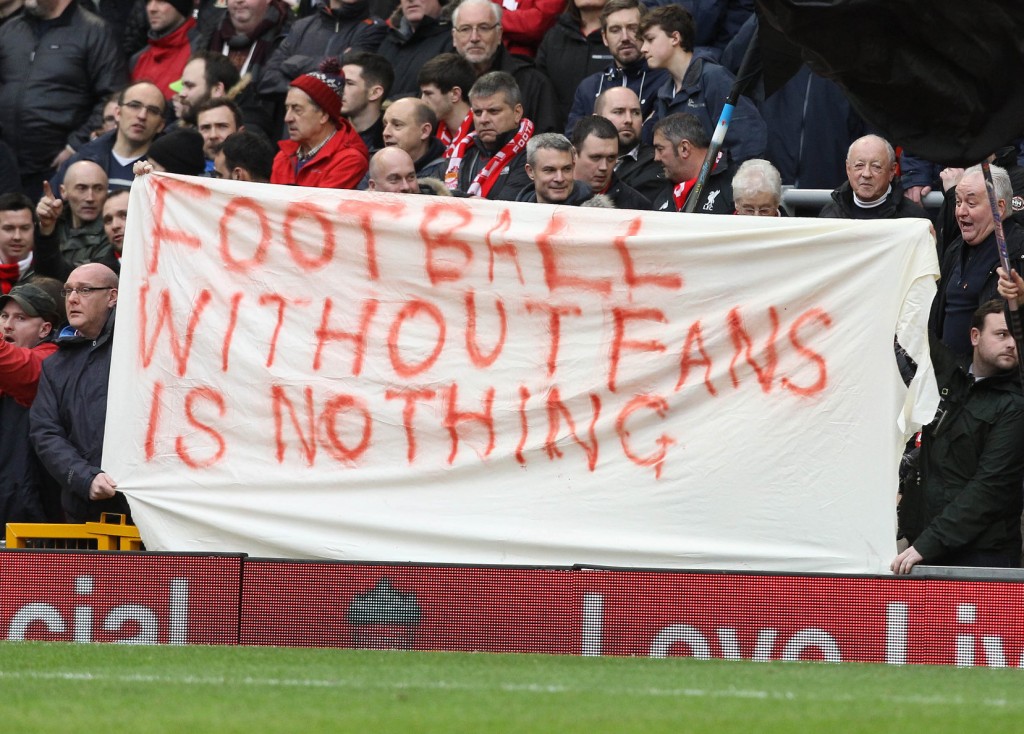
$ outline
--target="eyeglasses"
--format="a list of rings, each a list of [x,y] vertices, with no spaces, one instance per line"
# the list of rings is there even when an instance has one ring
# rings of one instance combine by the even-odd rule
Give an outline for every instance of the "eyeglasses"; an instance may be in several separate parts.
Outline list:
[[[124,102],[121,107],[126,108],[133,113],[137,114],[143,110],[145,110],[147,114],[155,116],[163,116],[164,110],[154,105],[147,105],[140,101],[134,100],[132,101]]]
[[[81,287],[66,287],[61,290],[61,296],[66,299],[74,293],[78,294],[84,298],[95,292],[100,291],[111,290],[115,287],[101,287],[83,286]]]
[[[500,23],[496,23],[492,24],[480,24],[475,26],[469,25],[458,26],[454,29],[457,34],[465,36],[472,35],[474,31],[481,36],[488,34],[500,27]]]
[[[739,214],[749,216],[778,216],[778,207],[772,207],[768,206],[756,207],[748,205],[738,206],[737,210]]]

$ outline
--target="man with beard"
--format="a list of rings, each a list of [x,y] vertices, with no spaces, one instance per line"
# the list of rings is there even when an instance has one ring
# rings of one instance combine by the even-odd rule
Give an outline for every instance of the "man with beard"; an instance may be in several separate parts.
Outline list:
[[[618,178],[636,190],[648,200],[653,201],[665,187],[666,181],[662,167],[655,162],[653,147],[641,141],[642,119],[642,107],[636,93],[624,86],[607,88],[599,95],[595,104],[595,113],[611,122],[618,132],[618,158],[615,169]]]
[[[950,350],[933,338],[931,354],[942,397],[937,416],[922,432],[918,477],[905,485],[899,507],[900,527],[910,544],[891,563],[893,573],[908,574],[917,563],[978,567],[1016,567],[1020,566],[1022,497],[1021,484],[1024,477],[1024,398],[1016,369],[1018,357],[1014,337],[1007,326],[1002,298],[986,302],[973,313],[967,337],[973,349],[967,370]]]
[[[207,100],[225,97],[239,83],[240,77],[238,71],[227,57],[218,53],[200,52],[192,57],[186,64],[179,81],[171,85],[176,92],[175,102],[181,122],[193,128],[196,124],[195,110]]]
[[[601,13],[601,36],[613,59],[613,63],[603,71],[587,77],[577,87],[569,114],[566,130],[571,133],[580,117],[595,113],[595,101],[605,90],[620,86],[627,87],[636,94],[640,104],[642,122],[653,110],[657,91],[669,76],[665,69],[650,69],[640,50],[641,45],[638,34],[641,20],[646,10],[639,0],[608,0]]]
[[[710,145],[710,138],[707,134],[700,119],[688,113],[676,113],[659,120],[654,129],[654,142],[655,160],[663,166],[668,183],[653,203],[653,210],[683,212],[689,198],[694,192],[696,181]],[[700,192],[693,213],[733,214],[736,208],[732,197],[731,180],[734,172],[728,152],[721,150],[708,178]]]

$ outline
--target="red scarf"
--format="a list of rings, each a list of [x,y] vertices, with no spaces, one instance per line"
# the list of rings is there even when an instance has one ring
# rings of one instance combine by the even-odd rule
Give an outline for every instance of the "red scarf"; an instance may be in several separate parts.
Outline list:
[[[473,125],[473,116],[472,111],[469,111],[454,134],[448,129],[444,121],[439,122],[436,136],[442,143],[446,145],[445,158],[451,158],[455,152],[459,144],[470,132]]]
[[[697,177],[680,183],[675,186],[673,190],[673,197],[677,210],[681,212],[684,210],[686,201],[697,180]],[[721,150],[716,157],[715,164],[712,169],[712,174],[723,156]]]
[[[523,150],[533,133],[534,125],[529,119],[523,117],[517,132],[498,152],[494,154],[474,179],[466,193],[472,196],[487,196],[497,181],[505,164]],[[445,177],[445,185],[453,191],[458,188],[459,169],[466,152],[476,139],[477,134],[475,130],[458,142],[455,152],[450,158]]]
[[[673,197],[677,211],[684,211],[686,199],[695,185],[697,177],[684,181],[676,185],[673,190]]]
[[[8,294],[20,278],[20,268],[18,263],[13,263],[9,264],[0,264],[0,292],[4,295]]]

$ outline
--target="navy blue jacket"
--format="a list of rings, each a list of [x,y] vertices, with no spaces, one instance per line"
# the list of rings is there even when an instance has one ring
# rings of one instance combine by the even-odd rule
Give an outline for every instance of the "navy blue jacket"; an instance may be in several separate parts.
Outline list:
[[[58,352],[45,361],[36,398],[30,411],[30,437],[41,462],[62,487],[62,501],[69,520],[76,522],[98,520],[102,512],[129,514],[127,500],[120,492],[110,499],[95,501],[89,499],[90,484],[100,472],[107,405],[108,385],[115,314],[112,308],[100,335],[94,340],[75,335],[69,326],[58,338]]]
[[[713,135],[726,100],[736,78],[727,69],[704,58],[694,56],[684,75],[681,88],[678,93],[674,93],[672,79],[668,80],[658,91],[653,120],[644,125],[644,142],[652,142],[654,122],[675,113],[690,113],[700,119],[709,137]],[[762,156],[767,144],[767,131],[765,123],[754,104],[749,98],[742,96],[736,106],[723,146],[737,165],[748,159]]]

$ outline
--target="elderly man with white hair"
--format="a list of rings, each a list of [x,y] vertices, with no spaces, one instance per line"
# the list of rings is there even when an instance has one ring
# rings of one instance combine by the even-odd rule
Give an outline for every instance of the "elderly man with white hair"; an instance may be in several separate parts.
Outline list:
[[[525,115],[533,122],[538,133],[560,130],[563,126],[557,115],[558,106],[554,88],[550,80],[528,60],[510,53],[502,44],[502,6],[487,0],[461,0],[452,13],[452,39],[456,52],[472,64],[478,78],[491,71],[502,71],[511,74],[520,88]]]
[[[972,317],[979,305],[998,296],[997,268],[1000,260],[995,233],[995,221],[988,197],[981,167],[975,166],[968,169],[955,188],[956,218],[960,233],[944,254],[940,268],[941,277],[932,307],[929,326],[933,333],[958,355],[968,356],[973,352],[969,337]],[[991,172],[995,197],[1004,232],[1010,264],[1018,272],[1024,272],[1024,230],[1012,215],[1010,204],[1013,193],[1008,173],[1001,167],[992,164]],[[1008,298],[1017,293],[1005,293]]]

